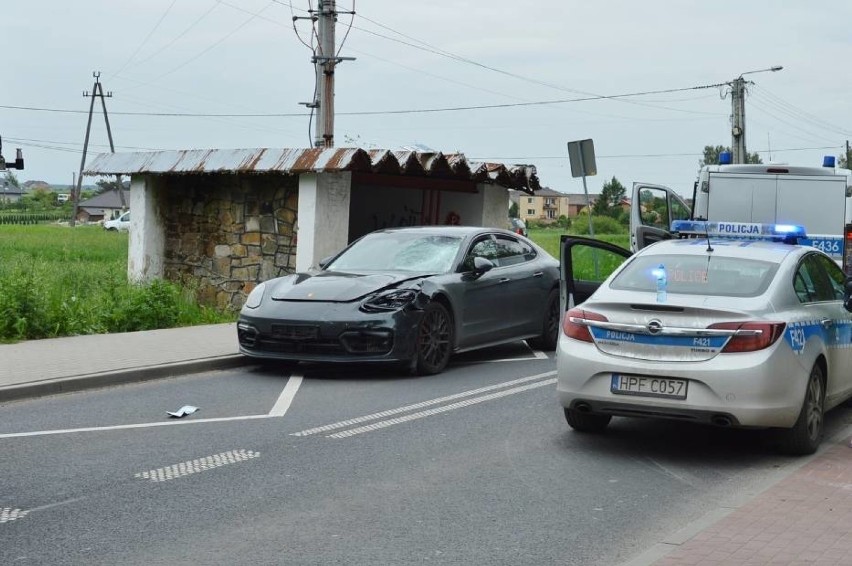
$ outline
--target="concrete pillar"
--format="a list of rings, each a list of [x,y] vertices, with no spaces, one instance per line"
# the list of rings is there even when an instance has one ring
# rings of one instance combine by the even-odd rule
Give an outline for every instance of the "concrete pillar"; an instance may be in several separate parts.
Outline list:
[[[300,272],[318,266],[319,261],[338,252],[348,244],[349,218],[351,195],[351,172],[336,172],[334,173],[308,173],[300,175],[299,179],[297,248],[296,259],[296,270]]]
[[[134,282],[147,282],[164,276],[165,225],[158,204],[158,191],[161,182],[154,176],[135,175],[131,177],[130,200],[131,222],[129,237],[128,264],[128,279]]]
[[[478,184],[477,188],[482,199],[482,214],[480,225],[489,227],[504,228],[508,228],[508,214],[510,202],[508,189],[498,185],[492,185]]]

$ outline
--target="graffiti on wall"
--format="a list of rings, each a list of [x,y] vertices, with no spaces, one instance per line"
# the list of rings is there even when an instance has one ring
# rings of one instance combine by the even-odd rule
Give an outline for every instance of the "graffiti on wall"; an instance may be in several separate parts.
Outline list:
[[[410,208],[406,205],[404,205],[401,212],[394,212],[381,216],[374,214],[372,215],[373,225],[373,230],[395,227],[416,226],[421,224],[421,211]]]

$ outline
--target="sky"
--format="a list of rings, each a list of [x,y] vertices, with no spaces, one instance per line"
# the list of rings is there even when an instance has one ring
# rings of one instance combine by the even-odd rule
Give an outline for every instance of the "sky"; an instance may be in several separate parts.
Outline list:
[[[478,0],[338,0],[337,42],[340,56],[356,58],[338,65],[335,77],[335,146],[396,149],[420,145],[445,153],[462,152],[469,160],[535,164],[542,185],[563,192],[583,192],[582,178],[572,178],[567,149],[569,141],[592,138],[597,158],[597,175],[586,179],[590,192],[599,192],[603,183],[615,176],[628,190],[634,182],[658,183],[690,197],[704,145],[731,145],[729,83],[742,74],[749,82],[746,103],[746,150],[759,153],[764,161],[820,166],[824,155],[840,155],[852,133],[852,36],[852,3],[847,0],[802,1],[582,0]],[[304,19],[317,0],[78,0],[30,0],[4,3],[0,33],[5,68],[0,83],[0,133],[7,162],[22,147],[26,164],[17,179],[69,184],[80,167],[88,111],[95,70],[100,73],[117,153],[166,149],[311,147],[314,136],[305,105],[314,92],[310,21]],[[88,159],[109,148],[100,101],[96,100]],[[745,74],[780,65],[782,71]]]

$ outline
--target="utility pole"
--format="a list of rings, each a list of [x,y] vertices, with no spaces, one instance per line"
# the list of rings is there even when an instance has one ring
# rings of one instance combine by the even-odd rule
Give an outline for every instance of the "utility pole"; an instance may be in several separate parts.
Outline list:
[[[846,140],[846,169],[852,169],[852,160],[850,160],[850,144],[849,140]]]
[[[745,136],[745,81],[741,75],[731,83],[732,115],[732,127],[731,131],[732,137],[732,160],[734,164],[741,164],[746,163],[747,159]]]
[[[731,145],[732,151],[732,160],[734,164],[743,164],[747,162],[748,157],[746,146],[745,98],[746,84],[754,84],[743,79],[743,75],[764,72],[776,72],[782,70],[783,66],[774,66],[769,68],[745,72],[727,84],[731,87],[731,92],[732,112],[731,117],[732,129],[731,127],[732,141]]]
[[[352,57],[339,57],[335,52],[335,25],[338,15],[335,0],[318,0],[317,10],[313,11],[310,19],[317,22],[317,28],[318,46],[312,58],[312,62],[315,66],[316,82],[316,95],[314,101],[305,105],[317,109],[317,118],[315,126],[314,147],[334,147],[334,76],[336,64],[346,60],[356,60]],[[303,18],[293,16],[294,20]],[[350,14],[354,16],[354,12],[345,12]]]
[[[73,211],[70,221],[70,225],[74,227],[76,223],[76,217],[78,213],[78,207],[82,184],[83,175],[89,142],[90,136],[95,98],[100,96],[111,153],[115,153],[113,141],[105,102],[105,98],[113,96],[111,91],[105,94],[99,81],[100,73],[96,71],[92,73],[95,80],[93,85],[92,92],[84,91],[82,96],[91,98],[83,150],[79,172],[76,183],[76,187],[72,189]],[[117,174],[118,192],[122,208],[127,208],[121,183],[121,176]]]

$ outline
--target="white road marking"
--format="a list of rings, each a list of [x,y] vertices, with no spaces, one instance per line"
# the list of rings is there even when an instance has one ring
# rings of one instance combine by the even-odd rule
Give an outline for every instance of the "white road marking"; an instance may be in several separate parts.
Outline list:
[[[397,414],[419,409],[453,400],[523,383],[555,375],[555,370],[542,373],[463,392],[393,409],[330,424],[293,433],[292,436],[306,436],[346,427],[364,422],[383,418]]]
[[[533,350],[533,353],[536,359],[539,359],[544,360],[549,359],[549,356],[545,353],[541,351],[537,350]]]
[[[148,423],[143,423],[97,427],[90,427],[27,432],[0,434],[0,439],[67,434],[89,432],[96,432],[118,430],[151,428],[155,427],[188,425],[215,422],[224,422],[263,419],[273,418],[268,415],[250,415],[246,416],[227,417],[174,421],[176,420]]]
[[[86,499],[85,495],[84,497],[73,498],[68,500],[36,507],[27,511],[29,512],[35,512],[44,510],[77,502]]]
[[[229,451],[207,457],[196,459],[165,467],[138,473],[133,477],[156,482],[161,482],[179,478],[189,475],[218,468],[227,465],[241,462],[260,457],[260,453],[249,450],[240,449],[235,451]]]
[[[328,435],[329,438],[344,438],[367,432],[377,430],[398,424],[469,406],[483,402],[523,392],[547,385],[555,384],[557,380],[553,378],[513,388],[447,405],[445,405],[424,411],[418,412],[356,428]]]
[[[30,511],[23,510],[16,508],[0,508],[0,524],[14,521],[22,518],[26,516]]]
[[[268,416],[273,417],[281,417],[285,415],[291,404],[303,380],[303,375],[293,374],[290,377],[284,389],[270,412]]]

